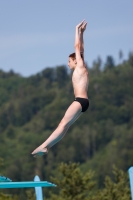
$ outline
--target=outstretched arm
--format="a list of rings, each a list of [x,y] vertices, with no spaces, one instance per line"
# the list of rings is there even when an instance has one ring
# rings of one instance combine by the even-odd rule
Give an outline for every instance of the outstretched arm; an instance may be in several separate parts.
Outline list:
[[[79,31],[80,45],[80,52],[84,57],[84,43],[83,34],[86,28],[87,24],[88,23],[85,23],[80,27]]]
[[[83,64],[84,58],[82,60],[81,55],[81,53],[83,58],[84,51],[84,47],[83,34],[86,28],[87,23],[86,23],[84,19],[81,23],[76,26],[75,41],[75,48],[76,58],[77,64],[81,64],[79,63]]]
[[[83,53],[84,53],[84,44],[83,35],[83,31],[81,30],[82,26],[79,31],[80,45],[80,52]]]

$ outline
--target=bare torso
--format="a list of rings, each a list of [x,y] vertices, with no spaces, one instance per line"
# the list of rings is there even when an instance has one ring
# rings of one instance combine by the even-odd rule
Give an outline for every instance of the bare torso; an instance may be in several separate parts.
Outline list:
[[[72,76],[72,80],[74,92],[75,97],[88,98],[88,93],[87,95],[89,82],[88,71],[87,69],[84,65],[81,69],[81,66],[80,68],[76,67],[74,71]]]

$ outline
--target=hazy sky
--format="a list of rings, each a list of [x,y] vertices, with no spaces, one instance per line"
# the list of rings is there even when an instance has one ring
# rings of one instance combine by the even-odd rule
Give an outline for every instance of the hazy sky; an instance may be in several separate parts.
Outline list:
[[[63,64],[67,65],[68,59],[68,55],[74,51],[74,42],[75,26],[85,18],[88,23],[84,37],[85,43],[85,59],[90,67],[93,61],[99,56],[105,61],[107,55],[112,55],[118,64],[119,58],[118,54],[121,49],[124,55],[124,59],[127,59],[129,51],[133,51],[133,0],[78,0],[9,0],[0,0],[0,68],[7,72],[11,69],[20,74],[26,77],[41,71],[46,67],[52,67]]]

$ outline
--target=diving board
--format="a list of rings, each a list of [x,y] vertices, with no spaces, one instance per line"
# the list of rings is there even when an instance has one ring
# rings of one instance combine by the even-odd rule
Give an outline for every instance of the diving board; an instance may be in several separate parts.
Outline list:
[[[56,187],[56,185],[46,181],[34,181],[36,182],[32,181],[28,181],[30,182],[0,182],[0,189],[3,188],[25,188],[40,187]]]
[[[11,182],[12,180],[4,176],[1,176],[0,174],[0,182]]]

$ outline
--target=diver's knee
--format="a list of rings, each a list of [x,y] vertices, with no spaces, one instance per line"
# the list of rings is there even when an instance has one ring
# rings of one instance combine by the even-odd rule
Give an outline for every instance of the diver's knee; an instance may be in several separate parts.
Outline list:
[[[64,129],[69,128],[70,125],[69,124],[66,120],[62,119],[59,125],[60,126]]]

